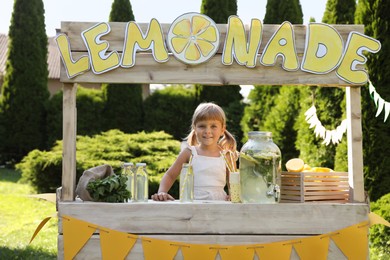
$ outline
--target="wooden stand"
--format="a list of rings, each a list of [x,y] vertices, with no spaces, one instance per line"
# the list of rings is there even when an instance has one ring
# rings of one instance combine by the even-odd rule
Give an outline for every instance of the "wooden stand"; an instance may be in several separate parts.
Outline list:
[[[269,242],[325,233],[349,226],[368,219],[369,207],[365,202],[363,176],[362,143],[360,96],[360,89],[356,87],[348,87],[345,82],[341,81],[334,72],[323,75],[315,75],[301,71],[289,72],[281,69],[280,64],[270,67],[259,65],[251,69],[235,64],[226,66],[221,63],[221,49],[209,62],[195,66],[189,66],[177,61],[172,55],[167,63],[162,64],[155,62],[151,53],[137,53],[136,58],[136,66],[127,69],[121,68],[99,75],[94,75],[91,71],[71,79],[67,78],[63,65],[61,71],[61,80],[64,84],[63,127],[63,158],[62,191],[58,204],[59,216],[68,215],[92,223],[120,231],[159,238],[197,243],[241,244]],[[283,203],[270,205],[218,203],[205,203],[181,204],[177,202],[167,203],[130,203],[124,204],[90,203],[75,201],[76,171],[76,83],[163,83],[236,84],[293,85],[347,86],[348,141],[349,181],[351,191],[350,202],[345,204],[333,203]],[[60,30],[69,37],[74,59],[88,53],[80,35],[82,31],[95,25],[91,23],[63,22]],[[110,44],[110,49],[122,53],[125,31],[125,23],[110,23],[112,32],[104,37]],[[76,259],[96,259],[100,257],[99,235],[97,232],[76,257]],[[298,56],[302,57],[305,44],[306,25],[294,25]],[[346,43],[348,33],[352,31],[363,32],[363,25],[334,25]],[[278,27],[274,25],[264,25],[260,52]],[[63,238],[61,217],[60,219],[58,240],[59,246],[58,258],[63,259]],[[135,259],[143,259],[141,244],[138,241],[131,253]],[[335,245],[331,244],[329,253],[330,259],[339,259],[342,254]],[[223,44],[226,33],[226,25],[218,25],[221,35],[220,40]],[[165,35],[170,24],[163,24],[163,28]],[[146,32],[147,24],[140,24],[141,29]]]

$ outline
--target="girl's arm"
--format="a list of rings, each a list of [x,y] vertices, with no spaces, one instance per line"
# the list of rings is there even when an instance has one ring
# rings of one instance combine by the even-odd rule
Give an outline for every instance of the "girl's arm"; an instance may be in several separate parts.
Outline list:
[[[173,164],[167,171],[162,178],[159,187],[158,193],[152,195],[152,199],[158,201],[174,200],[174,199],[168,192],[179,175],[182,168],[183,163],[187,163],[188,162],[191,155],[191,151],[188,149],[184,149],[178,156],[174,163]]]

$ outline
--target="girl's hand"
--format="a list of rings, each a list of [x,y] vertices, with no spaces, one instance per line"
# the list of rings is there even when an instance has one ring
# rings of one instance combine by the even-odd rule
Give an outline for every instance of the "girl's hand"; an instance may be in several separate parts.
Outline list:
[[[159,192],[155,194],[150,197],[155,201],[162,201],[175,200],[171,195],[165,192]]]

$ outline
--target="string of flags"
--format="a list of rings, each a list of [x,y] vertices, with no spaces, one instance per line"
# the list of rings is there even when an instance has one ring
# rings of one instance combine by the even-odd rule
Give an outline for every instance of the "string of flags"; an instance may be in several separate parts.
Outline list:
[[[322,124],[317,115],[317,111],[315,106],[314,105],[308,109],[305,113],[305,120],[310,124],[309,129],[314,128],[314,132],[316,136],[321,138],[325,140],[321,143],[328,145],[332,142],[334,144],[338,144],[342,139],[344,133],[346,132],[347,128],[347,121],[345,118],[341,123],[336,129],[330,130],[326,129]]]
[[[239,245],[199,244],[159,239],[122,232],[110,229],[100,226],[66,215],[61,216],[62,220],[64,253],[64,259],[73,259],[80,251],[92,236],[94,234],[99,233],[101,254],[102,259],[125,259],[131,252],[135,244],[140,240],[142,247],[142,252],[144,259],[148,260],[157,259],[172,259],[177,255],[180,250],[184,259],[188,260],[197,259],[215,259],[218,253],[222,260],[245,259],[252,259],[256,255],[261,259],[289,259],[293,248],[301,259],[327,259],[330,241],[332,240],[348,259],[367,259],[368,253],[368,228],[373,225],[378,224],[382,224],[390,227],[390,223],[381,217],[372,212],[368,216],[369,220],[332,232],[320,235],[268,243]],[[31,243],[40,230],[51,217],[47,217],[38,226],[30,242]]]
[[[369,82],[369,92],[377,108],[377,111],[375,117],[377,117],[382,113],[380,112],[384,111],[384,122],[386,122],[390,112],[390,102],[385,101],[377,92],[375,88],[372,84],[370,80]]]

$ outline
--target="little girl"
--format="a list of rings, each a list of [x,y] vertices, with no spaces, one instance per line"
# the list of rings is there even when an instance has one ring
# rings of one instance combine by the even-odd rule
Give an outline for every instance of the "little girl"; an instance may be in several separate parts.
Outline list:
[[[187,138],[187,145],[181,152],[173,164],[164,175],[160,183],[158,193],[152,195],[152,199],[158,201],[175,200],[168,192],[180,173],[183,163],[188,163],[192,155],[191,165],[192,164],[194,176],[194,199],[199,200],[229,200],[224,188],[226,185],[226,179],[228,171],[221,153],[229,151],[236,156],[236,143],[235,139],[226,129],[226,119],[225,114],[221,107],[213,103],[202,103],[196,109],[193,115],[192,120],[191,131]]]

